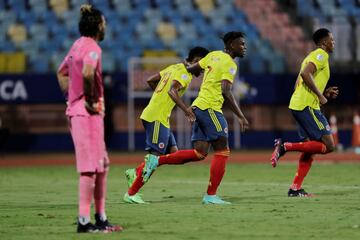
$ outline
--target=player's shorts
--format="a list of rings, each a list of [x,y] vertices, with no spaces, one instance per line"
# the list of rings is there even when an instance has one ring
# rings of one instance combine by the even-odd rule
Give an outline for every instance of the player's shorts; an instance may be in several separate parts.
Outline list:
[[[331,129],[327,120],[320,110],[317,110],[310,107],[306,107],[305,109],[301,111],[291,110],[294,117],[298,125],[299,129],[298,133],[302,141],[303,140],[308,138],[311,140],[320,140],[323,135],[327,135],[331,134]]]
[[[192,142],[197,141],[207,141],[207,142],[216,140],[220,137],[224,137],[228,138],[228,125],[226,120],[223,114],[212,109],[202,110],[196,107],[192,110],[196,116],[196,120],[192,127],[192,136],[191,138]]]
[[[76,156],[76,160],[77,170],[79,173],[88,172],[104,172],[109,165],[109,160],[104,140],[104,127],[103,116],[97,115],[93,115],[89,116],[73,116],[69,118],[70,128],[71,133],[74,144]]]
[[[177,145],[176,142],[175,138],[171,130],[158,121],[150,122],[148,122],[144,120],[142,120],[146,133],[146,143],[145,150],[148,151],[154,151],[158,152],[162,154],[166,154],[170,152],[170,148]]]

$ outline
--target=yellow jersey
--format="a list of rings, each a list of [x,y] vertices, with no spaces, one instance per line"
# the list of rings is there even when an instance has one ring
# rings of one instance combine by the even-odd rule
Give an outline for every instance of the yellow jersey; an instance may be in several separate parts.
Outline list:
[[[206,57],[202,58],[199,62],[200,67],[204,69],[204,75],[203,79],[198,96],[191,105],[195,106],[203,110],[205,110],[210,108],[216,111],[221,112],[222,107],[224,100],[222,93],[222,89],[221,85],[223,80],[227,80],[232,83],[233,83],[237,70],[237,66],[235,62],[232,57],[228,54],[222,51],[211,51]]]
[[[178,64],[174,64],[169,66],[160,72],[161,78],[151,98],[149,103],[143,111],[140,118],[148,122],[152,122],[157,121],[161,122],[165,127],[170,128],[170,123],[169,121],[172,110],[176,105],[174,101],[170,97],[168,93],[170,89],[173,80],[177,81],[184,87],[179,93],[180,96],[183,96],[190,83],[192,79],[192,74],[187,71],[185,66],[182,62]]]
[[[319,91],[323,93],[330,77],[330,73],[329,62],[328,63],[329,56],[327,52],[320,48],[318,48],[310,53],[303,61],[301,67],[301,73],[306,66],[311,61],[316,67],[316,71],[313,76],[314,82]],[[299,73],[297,80],[294,92],[292,95],[289,106],[290,109],[300,111],[309,106],[310,107],[319,110],[320,108],[320,104],[319,99],[315,93],[308,88],[308,87],[304,82],[300,74]]]

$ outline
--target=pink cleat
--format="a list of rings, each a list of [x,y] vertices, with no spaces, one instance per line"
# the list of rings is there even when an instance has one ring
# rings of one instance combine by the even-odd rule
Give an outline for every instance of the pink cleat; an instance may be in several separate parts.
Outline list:
[[[275,139],[274,147],[275,147],[271,157],[271,163],[274,168],[277,166],[277,163],[280,157],[284,155],[286,151],[285,151],[283,143],[281,138],[277,138],[279,139]]]

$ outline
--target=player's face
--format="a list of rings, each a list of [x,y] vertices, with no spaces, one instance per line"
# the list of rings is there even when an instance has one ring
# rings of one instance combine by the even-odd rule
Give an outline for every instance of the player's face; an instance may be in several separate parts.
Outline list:
[[[192,61],[190,63],[191,65],[196,63],[202,59],[202,57],[196,56],[198,57],[194,57]],[[201,70],[199,72],[195,72],[192,74],[196,77],[199,77],[203,72],[205,70]]]
[[[233,41],[232,41],[230,45],[235,56],[238,57],[243,58],[245,56],[246,52],[246,44],[245,39],[240,37],[241,38],[238,38]]]
[[[102,22],[99,26],[99,41],[102,41],[104,39],[105,35],[106,25],[106,21],[103,15],[102,18]]]
[[[329,33],[328,37],[326,39],[326,47],[327,47],[329,52],[333,52],[335,45],[335,41],[333,37],[332,33]]]

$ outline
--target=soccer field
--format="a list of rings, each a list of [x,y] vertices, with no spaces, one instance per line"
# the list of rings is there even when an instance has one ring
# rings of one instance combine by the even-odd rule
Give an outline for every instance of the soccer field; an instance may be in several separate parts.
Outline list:
[[[77,195],[77,175],[73,166],[55,167],[33,167],[0,169],[0,239],[145,239],[300,239],[360,239],[360,164],[315,164],[304,184],[305,189],[312,193],[316,194],[316,198],[288,198],[286,194],[296,168],[295,164],[282,164],[274,170],[267,164],[229,164],[218,194],[234,204],[227,206],[201,205],[201,199],[207,185],[209,168],[208,164],[190,164],[186,166],[162,166],[152,177],[150,181],[142,190],[144,200],[149,201],[148,205],[130,205],[122,202],[122,197],[127,188],[124,176],[125,166],[113,166],[110,173],[108,187],[107,215],[112,222],[122,224],[126,230],[121,233],[76,235]]]

